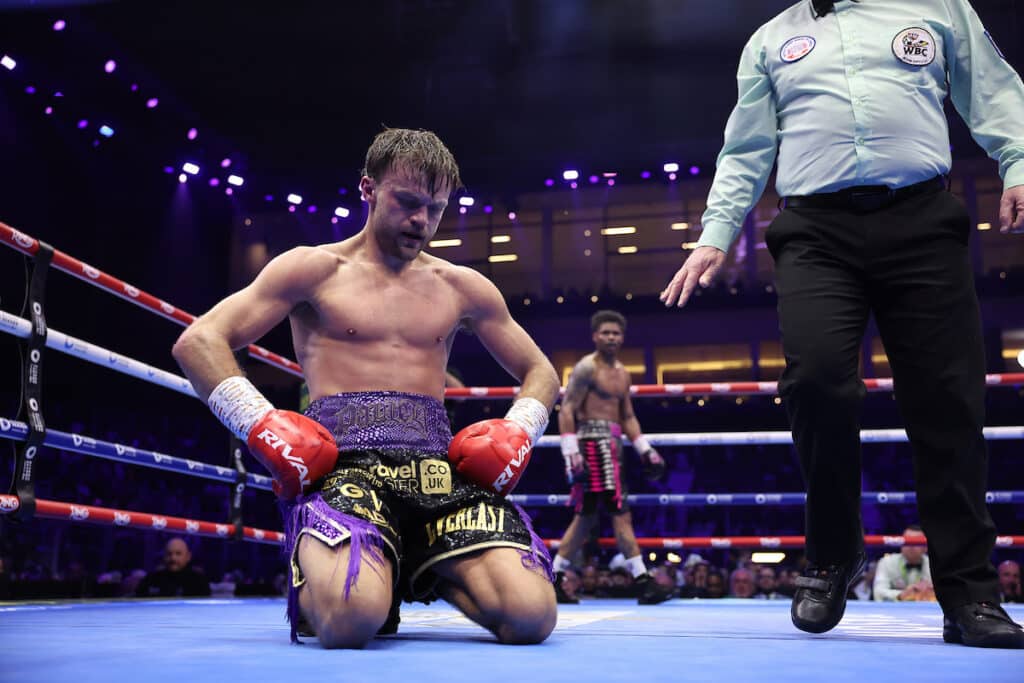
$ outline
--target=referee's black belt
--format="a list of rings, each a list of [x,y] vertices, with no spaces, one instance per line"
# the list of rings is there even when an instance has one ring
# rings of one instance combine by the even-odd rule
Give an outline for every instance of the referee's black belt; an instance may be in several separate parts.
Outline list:
[[[780,208],[816,208],[863,212],[869,212],[888,207],[914,196],[938,191],[946,188],[946,178],[942,174],[927,180],[903,187],[894,189],[883,185],[855,186],[834,192],[785,197],[780,201]]]

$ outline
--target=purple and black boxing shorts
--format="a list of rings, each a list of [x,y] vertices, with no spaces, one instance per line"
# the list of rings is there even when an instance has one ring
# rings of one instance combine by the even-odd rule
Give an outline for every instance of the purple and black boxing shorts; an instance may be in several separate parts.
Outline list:
[[[550,577],[550,555],[531,525],[528,514],[508,500],[469,481],[454,471],[446,456],[451,434],[443,403],[429,396],[397,392],[355,392],[322,397],[312,402],[305,414],[323,424],[333,435],[339,445],[340,456],[334,470],[314,484],[317,491],[298,499],[285,515],[286,551],[290,559],[289,617],[294,629],[298,616],[298,590],[306,580],[298,561],[298,542],[305,534],[331,547],[350,542],[351,554],[345,586],[346,595],[355,581],[363,558],[381,564],[386,557],[393,565],[396,594],[408,601],[430,601],[436,597],[437,576],[430,570],[440,561],[488,548],[511,547],[521,551],[524,566],[544,571]]]

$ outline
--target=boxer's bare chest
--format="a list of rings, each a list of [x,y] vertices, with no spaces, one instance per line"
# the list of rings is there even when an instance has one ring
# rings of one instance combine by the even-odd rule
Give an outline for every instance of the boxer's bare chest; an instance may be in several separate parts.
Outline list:
[[[380,343],[424,349],[435,348],[446,341],[458,326],[461,316],[461,299],[448,281],[433,269],[422,268],[396,276],[359,265],[340,267],[337,274],[321,283],[310,300],[311,315],[303,317],[304,324],[319,335],[341,342],[364,343]]]

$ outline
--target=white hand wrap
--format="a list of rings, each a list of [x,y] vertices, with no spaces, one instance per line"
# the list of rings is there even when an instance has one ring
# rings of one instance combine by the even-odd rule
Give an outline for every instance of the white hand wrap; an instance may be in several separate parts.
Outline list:
[[[207,404],[216,417],[234,434],[242,441],[246,441],[253,426],[274,407],[256,388],[247,378],[240,376],[233,376],[221,381],[207,399]]]
[[[642,455],[654,449],[643,434],[634,439],[632,444],[636,452],[641,455]]]
[[[547,428],[550,411],[543,403],[536,399],[528,397],[524,397],[516,400],[504,418],[514,422],[526,431],[533,447]]]
[[[572,468],[571,456],[579,453],[578,439],[576,433],[564,433],[560,435],[560,442],[561,452],[568,468]]]

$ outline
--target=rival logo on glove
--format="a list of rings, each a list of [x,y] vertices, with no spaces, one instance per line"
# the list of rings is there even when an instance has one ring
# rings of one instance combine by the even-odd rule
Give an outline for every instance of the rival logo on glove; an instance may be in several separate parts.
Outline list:
[[[501,493],[506,485],[512,482],[518,471],[523,465],[527,456],[532,449],[532,444],[530,440],[526,439],[517,452],[515,457],[506,465],[504,469],[491,485],[496,492]]]
[[[292,448],[288,443],[272,432],[268,429],[263,429],[255,438],[264,442],[274,450],[280,450],[282,457],[293,467],[297,470],[301,485],[304,487],[310,485],[309,472],[307,467],[301,458],[291,455]]]

